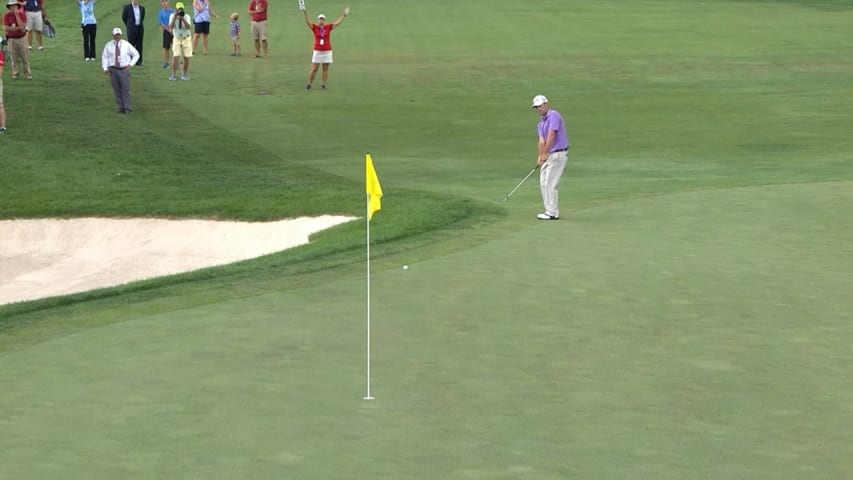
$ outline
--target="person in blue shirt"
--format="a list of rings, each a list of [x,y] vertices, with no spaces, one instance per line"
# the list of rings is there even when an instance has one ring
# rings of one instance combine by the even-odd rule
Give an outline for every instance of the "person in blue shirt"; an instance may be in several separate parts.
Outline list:
[[[161,0],[162,9],[158,12],[158,19],[159,25],[162,31],[162,46],[164,50],[164,61],[163,68],[168,69],[170,65],[173,34],[170,25],[170,18],[174,10],[169,5],[169,0]]]
[[[97,29],[97,23],[94,11],[96,0],[75,0],[81,13],[81,27],[83,39],[84,62],[96,62],[96,48],[95,44]]]

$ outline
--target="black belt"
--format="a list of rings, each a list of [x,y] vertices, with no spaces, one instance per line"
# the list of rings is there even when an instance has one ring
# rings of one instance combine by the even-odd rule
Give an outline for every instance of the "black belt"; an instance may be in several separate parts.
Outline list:
[[[566,148],[552,151],[549,153],[556,153],[565,152],[569,149],[568,147]]]
[[[123,70],[127,68],[126,66],[119,66],[121,67],[114,66],[110,66],[107,68],[112,69],[116,69]]]

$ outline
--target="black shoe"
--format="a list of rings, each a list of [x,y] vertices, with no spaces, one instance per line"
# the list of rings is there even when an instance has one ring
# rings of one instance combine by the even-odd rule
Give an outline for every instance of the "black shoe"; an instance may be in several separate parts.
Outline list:
[[[311,84],[307,84],[305,88],[307,90],[311,90],[312,87]]]
[[[321,85],[321,90],[327,90],[327,89],[326,85]]]

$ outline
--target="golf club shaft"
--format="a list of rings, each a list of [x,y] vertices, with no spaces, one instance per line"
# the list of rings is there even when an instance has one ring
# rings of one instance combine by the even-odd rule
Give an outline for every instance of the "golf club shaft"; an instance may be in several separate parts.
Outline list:
[[[538,169],[539,165],[537,164],[521,181],[518,185],[517,185],[506,195],[505,199],[507,199],[519,188],[520,188],[523,183]]]

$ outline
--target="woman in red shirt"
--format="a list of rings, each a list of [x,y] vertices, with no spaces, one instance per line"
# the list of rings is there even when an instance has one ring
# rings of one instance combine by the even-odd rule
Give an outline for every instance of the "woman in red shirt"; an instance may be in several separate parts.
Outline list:
[[[4,134],[6,132],[5,121],[5,109],[3,101],[3,87],[2,76],[4,64],[4,59],[5,53],[1,48],[0,51],[0,134]],[[5,46],[5,40],[0,39],[0,45]]]
[[[343,13],[337,20],[332,23],[326,23],[326,17],[322,13],[318,15],[318,23],[312,24],[308,19],[307,12],[302,5],[302,11],[307,25],[312,31],[314,35],[314,41],[312,61],[312,65],[307,85],[305,90],[310,90],[319,67],[322,63],[323,69],[322,74],[321,89],[325,90],[327,85],[329,65],[333,63],[332,48],[330,41],[331,30],[339,25],[350,12],[349,5],[344,9]]]

